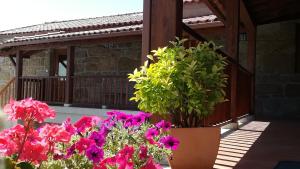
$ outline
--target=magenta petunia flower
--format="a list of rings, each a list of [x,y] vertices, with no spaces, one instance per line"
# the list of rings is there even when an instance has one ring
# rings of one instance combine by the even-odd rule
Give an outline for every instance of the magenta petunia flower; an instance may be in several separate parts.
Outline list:
[[[166,136],[162,138],[161,137],[160,141],[165,147],[172,150],[176,150],[179,145],[179,140],[178,140],[175,138],[171,136]]]
[[[162,120],[155,125],[155,126],[160,129],[164,129],[162,130],[167,131],[171,129],[171,123],[164,120]]]
[[[124,121],[124,126],[125,128],[132,127],[135,125],[134,120],[133,121],[134,116],[130,114],[128,116],[127,114],[127,119],[128,120]]]
[[[120,121],[125,122],[128,118],[129,117],[126,113],[122,112],[116,112],[116,119]]]
[[[86,156],[87,156],[89,160],[93,161],[93,163],[97,163],[101,161],[103,159],[104,155],[104,154],[103,150],[96,145],[94,144],[93,144],[87,148],[86,152]]]
[[[65,158],[69,158],[71,156],[75,153],[75,145],[74,143],[71,147],[67,148],[67,153],[65,157]]]
[[[95,141],[96,145],[100,147],[102,147],[103,146],[105,142],[105,138],[104,137],[100,132],[94,132],[96,131],[92,132],[92,133],[89,138]]]
[[[107,136],[110,131],[110,129],[105,125],[101,125],[100,129],[99,130],[100,134],[104,136],[105,138]]]
[[[141,112],[138,113],[138,114],[133,117],[133,125],[138,126],[139,126],[143,123],[144,123],[146,119],[148,119],[151,115],[147,113]]]
[[[145,136],[147,139],[152,139],[154,137],[159,135],[159,131],[155,128],[150,128],[146,131]]]
[[[145,165],[146,166],[144,166],[140,169],[164,169],[158,164],[157,164],[153,158],[154,157],[150,157],[150,159],[149,157]]]

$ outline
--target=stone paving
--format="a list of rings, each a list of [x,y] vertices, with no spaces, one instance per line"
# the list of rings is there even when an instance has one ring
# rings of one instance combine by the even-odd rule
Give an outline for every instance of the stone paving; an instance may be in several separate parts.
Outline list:
[[[272,169],[276,166],[279,161],[300,161],[300,123],[295,121],[277,121],[265,122],[257,121],[253,121],[228,135],[221,139],[221,142],[218,155],[215,164],[214,169]]]

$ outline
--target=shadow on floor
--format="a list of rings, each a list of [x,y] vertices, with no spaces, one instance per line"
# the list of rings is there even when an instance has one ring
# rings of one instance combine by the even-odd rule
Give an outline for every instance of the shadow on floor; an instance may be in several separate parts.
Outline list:
[[[215,163],[214,169],[272,169],[276,166],[279,161],[300,161],[300,123],[287,121],[276,121],[268,122],[252,121],[238,130],[228,135],[221,140],[221,142],[216,162]]]

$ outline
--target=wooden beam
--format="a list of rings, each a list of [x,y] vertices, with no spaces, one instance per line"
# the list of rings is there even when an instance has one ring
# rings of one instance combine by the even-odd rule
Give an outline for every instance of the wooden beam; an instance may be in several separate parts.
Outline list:
[[[57,62],[56,64],[57,60],[55,55],[55,51],[52,47],[51,49],[48,49],[49,55],[49,76],[55,76],[56,73],[57,75]]]
[[[240,3],[240,19],[241,21],[244,25],[247,30],[249,29],[251,30],[255,29],[256,25],[252,19],[247,8],[246,7],[243,0],[241,0]]]
[[[3,49],[7,47],[10,48],[16,46],[29,45],[44,44],[55,43],[59,44],[63,44],[66,46],[61,46],[57,45],[57,47],[61,47],[63,48],[70,44],[70,42],[75,42],[76,44],[80,44],[89,42],[98,41],[112,41],[112,39],[117,38],[115,39],[123,38],[128,39],[128,37],[140,36],[138,37],[140,37],[142,30],[136,30],[138,31],[119,32],[112,33],[108,34],[102,34],[90,36],[77,36],[66,38],[60,38],[46,39],[27,41],[19,42],[2,44],[1,47]]]
[[[141,34],[136,34],[138,35],[133,35],[114,37],[113,35],[112,37],[89,39],[81,39],[73,40],[63,39],[55,41],[42,41],[38,42],[38,41],[30,43],[20,43],[9,46],[9,49],[7,49],[0,51],[0,55],[6,56],[15,54],[19,50],[23,51],[42,50],[46,50],[50,48],[61,49],[65,49],[69,46],[77,46],[94,44],[98,44],[112,42],[124,42],[137,41],[141,41]]]
[[[23,89],[22,82],[22,78],[21,80],[23,73],[23,59],[21,55],[21,51],[18,51],[16,54],[16,68],[15,72],[16,80],[15,88],[16,92],[15,90],[16,97],[15,95],[16,100],[21,100],[23,96],[22,95],[22,87]]]
[[[152,0],[144,0],[143,7],[143,24],[142,41],[142,51],[141,62],[141,66],[147,60],[148,60],[146,56],[150,53],[151,49],[151,18],[152,4]]]
[[[239,56],[238,58],[239,50],[239,39],[240,7],[240,0],[226,0],[225,2],[226,16],[226,20],[225,24],[226,30],[225,29],[226,41],[225,46],[227,52],[232,59],[235,60],[235,63],[231,64],[231,68],[230,81],[231,90],[230,95],[230,110],[233,123],[237,123],[237,84],[238,76]]]
[[[181,37],[182,33],[182,26],[183,0],[144,0],[144,10],[143,15],[144,15],[142,40],[142,53],[141,60],[143,61],[147,60],[146,56],[150,51],[159,47],[163,47],[169,45],[169,41],[175,40],[175,37]]]
[[[16,62],[13,57],[13,56],[10,55],[9,58],[14,67],[16,67]]]
[[[226,17],[224,11],[224,9],[220,7],[221,3],[219,2],[218,2],[211,0],[203,0],[203,1],[206,5],[218,18],[218,19],[224,23],[225,23]],[[220,5],[217,5],[218,4]]]
[[[255,74],[256,62],[256,29],[248,31],[248,61],[247,59],[248,69],[252,73],[251,80],[251,89],[250,108],[250,114],[254,114],[255,112],[255,78],[256,72]]]
[[[69,46],[67,50],[67,73],[66,86],[65,103],[69,105],[72,104],[73,100],[73,83],[74,69],[75,51],[75,47],[73,46]]]

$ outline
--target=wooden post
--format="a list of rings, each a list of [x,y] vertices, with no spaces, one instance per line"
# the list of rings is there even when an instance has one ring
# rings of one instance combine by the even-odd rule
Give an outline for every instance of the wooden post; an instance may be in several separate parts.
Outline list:
[[[143,23],[142,46],[142,54],[141,59],[142,63],[147,60],[146,55],[150,54],[150,51],[159,47],[163,47],[169,45],[169,41],[175,40],[175,37],[181,37],[182,33],[182,22],[183,0],[144,0]]]
[[[226,0],[225,2],[226,16],[226,20],[225,24],[226,30],[225,29],[226,37],[226,42],[225,47],[226,45],[227,52],[233,59],[236,62],[232,64],[231,69],[230,83],[231,87],[230,98],[230,109],[232,120],[233,123],[237,123],[237,87],[239,56],[239,33],[240,11],[240,0]]]
[[[67,50],[67,71],[66,86],[65,103],[67,105],[68,105],[72,104],[73,98],[73,85],[74,67],[74,61],[75,57],[74,46],[69,46]]]
[[[251,79],[251,86],[250,93],[251,91],[250,106],[250,114],[254,114],[255,112],[255,79],[256,55],[256,29],[250,29],[248,32],[248,59],[247,64],[248,62],[248,68],[252,74]]]
[[[50,49],[48,50],[49,54],[49,76],[55,76],[55,75],[57,72],[57,60],[55,56],[55,51],[54,49]]]
[[[23,73],[23,59],[21,55],[21,51],[18,50],[16,54],[16,65],[15,74],[16,78],[15,91],[16,97],[15,95],[16,100],[21,100],[22,98],[22,89],[23,87],[22,82],[22,78],[21,80]]]

